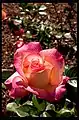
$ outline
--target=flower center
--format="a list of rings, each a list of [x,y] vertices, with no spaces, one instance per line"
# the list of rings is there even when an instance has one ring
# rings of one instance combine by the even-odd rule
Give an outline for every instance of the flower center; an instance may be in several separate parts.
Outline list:
[[[33,58],[31,61],[31,66],[30,66],[33,72],[35,72],[39,71],[44,70],[44,65],[40,63],[40,60],[38,59]]]

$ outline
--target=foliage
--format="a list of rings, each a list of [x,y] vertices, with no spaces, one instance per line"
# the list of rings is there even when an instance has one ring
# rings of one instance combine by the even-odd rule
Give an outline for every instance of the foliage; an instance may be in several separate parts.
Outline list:
[[[50,103],[43,100],[41,101],[41,105],[37,100],[41,100],[37,98],[36,100],[36,98],[34,95],[32,98],[32,101],[27,100],[26,102],[21,105],[21,104],[17,104],[16,102],[8,103],[6,109],[9,111],[15,112],[18,116],[23,117],[27,116],[38,117],[65,117],[76,116],[77,115],[75,110],[75,106],[73,104],[73,108],[69,109],[66,105],[66,104],[70,104],[66,101],[65,102],[64,107],[59,110],[56,110],[55,105],[55,104]],[[20,103],[20,101],[18,102]]]
[[[75,87],[77,87],[77,67],[76,66],[74,67],[65,66],[65,70],[64,75],[68,76],[69,78],[70,76],[70,80],[68,82],[69,84]]]

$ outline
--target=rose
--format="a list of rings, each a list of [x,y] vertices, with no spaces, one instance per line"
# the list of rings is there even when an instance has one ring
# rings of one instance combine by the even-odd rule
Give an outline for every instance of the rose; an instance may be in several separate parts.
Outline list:
[[[5,81],[5,85],[6,85],[9,91],[9,95],[13,98],[16,98],[23,97],[31,92],[32,93],[36,95],[37,97],[50,101],[50,102],[59,100],[62,97],[66,90],[65,85],[67,83],[68,77],[62,75],[64,70],[64,61],[63,57],[55,48],[51,49],[42,50],[41,46],[39,42],[31,42],[27,44],[25,44],[20,48],[17,49],[14,55],[14,65],[16,69],[17,73],[16,71],[9,79]]]

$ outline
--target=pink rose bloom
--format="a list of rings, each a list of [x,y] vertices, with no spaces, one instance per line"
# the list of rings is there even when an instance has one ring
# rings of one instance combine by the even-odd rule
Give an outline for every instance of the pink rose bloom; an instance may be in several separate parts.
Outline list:
[[[69,78],[65,76],[63,78],[64,64],[64,60],[62,55],[54,48],[50,49],[42,50],[41,46],[39,42],[31,42],[27,44],[25,44],[21,47],[17,49],[14,55],[14,65],[16,69],[16,72],[4,82],[7,87],[8,88],[10,97],[15,98],[21,98],[29,94],[30,92],[34,94],[39,98],[44,99],[51,102],[59,100],[64,94],[66,91],[65,85],[67,82]]]

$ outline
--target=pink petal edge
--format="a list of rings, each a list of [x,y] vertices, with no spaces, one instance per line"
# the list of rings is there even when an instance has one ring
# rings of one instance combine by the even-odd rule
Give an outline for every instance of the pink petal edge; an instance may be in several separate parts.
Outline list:
[[[18,72],[16,72],[10,76],[4,83],[8,89],[11,89],[12,87],[12,83],[13,79],[17,76],[20,76]]]
[[[35,52],[39,53],[42,49],[41,46],[39,42],[31,42],[27,44],[24,44],[21,48],[17,49],[14,55],[14,65],[17,71],[21,76],[25,77],[25,76],[22,69],[22,61],[25,54],[26,56],[27,52]]]
[[[58,68],[62,68],[64,65],[64,61],[63,56],[59,53],[57,49],[53,48],[52,49],[48,49],[40,51],[40,54],[44,57],[45,57],[49,56],[51,60],[50,62],[52,62],[56,60],[56,63],[54,64],[56,64],[60,67]]]

